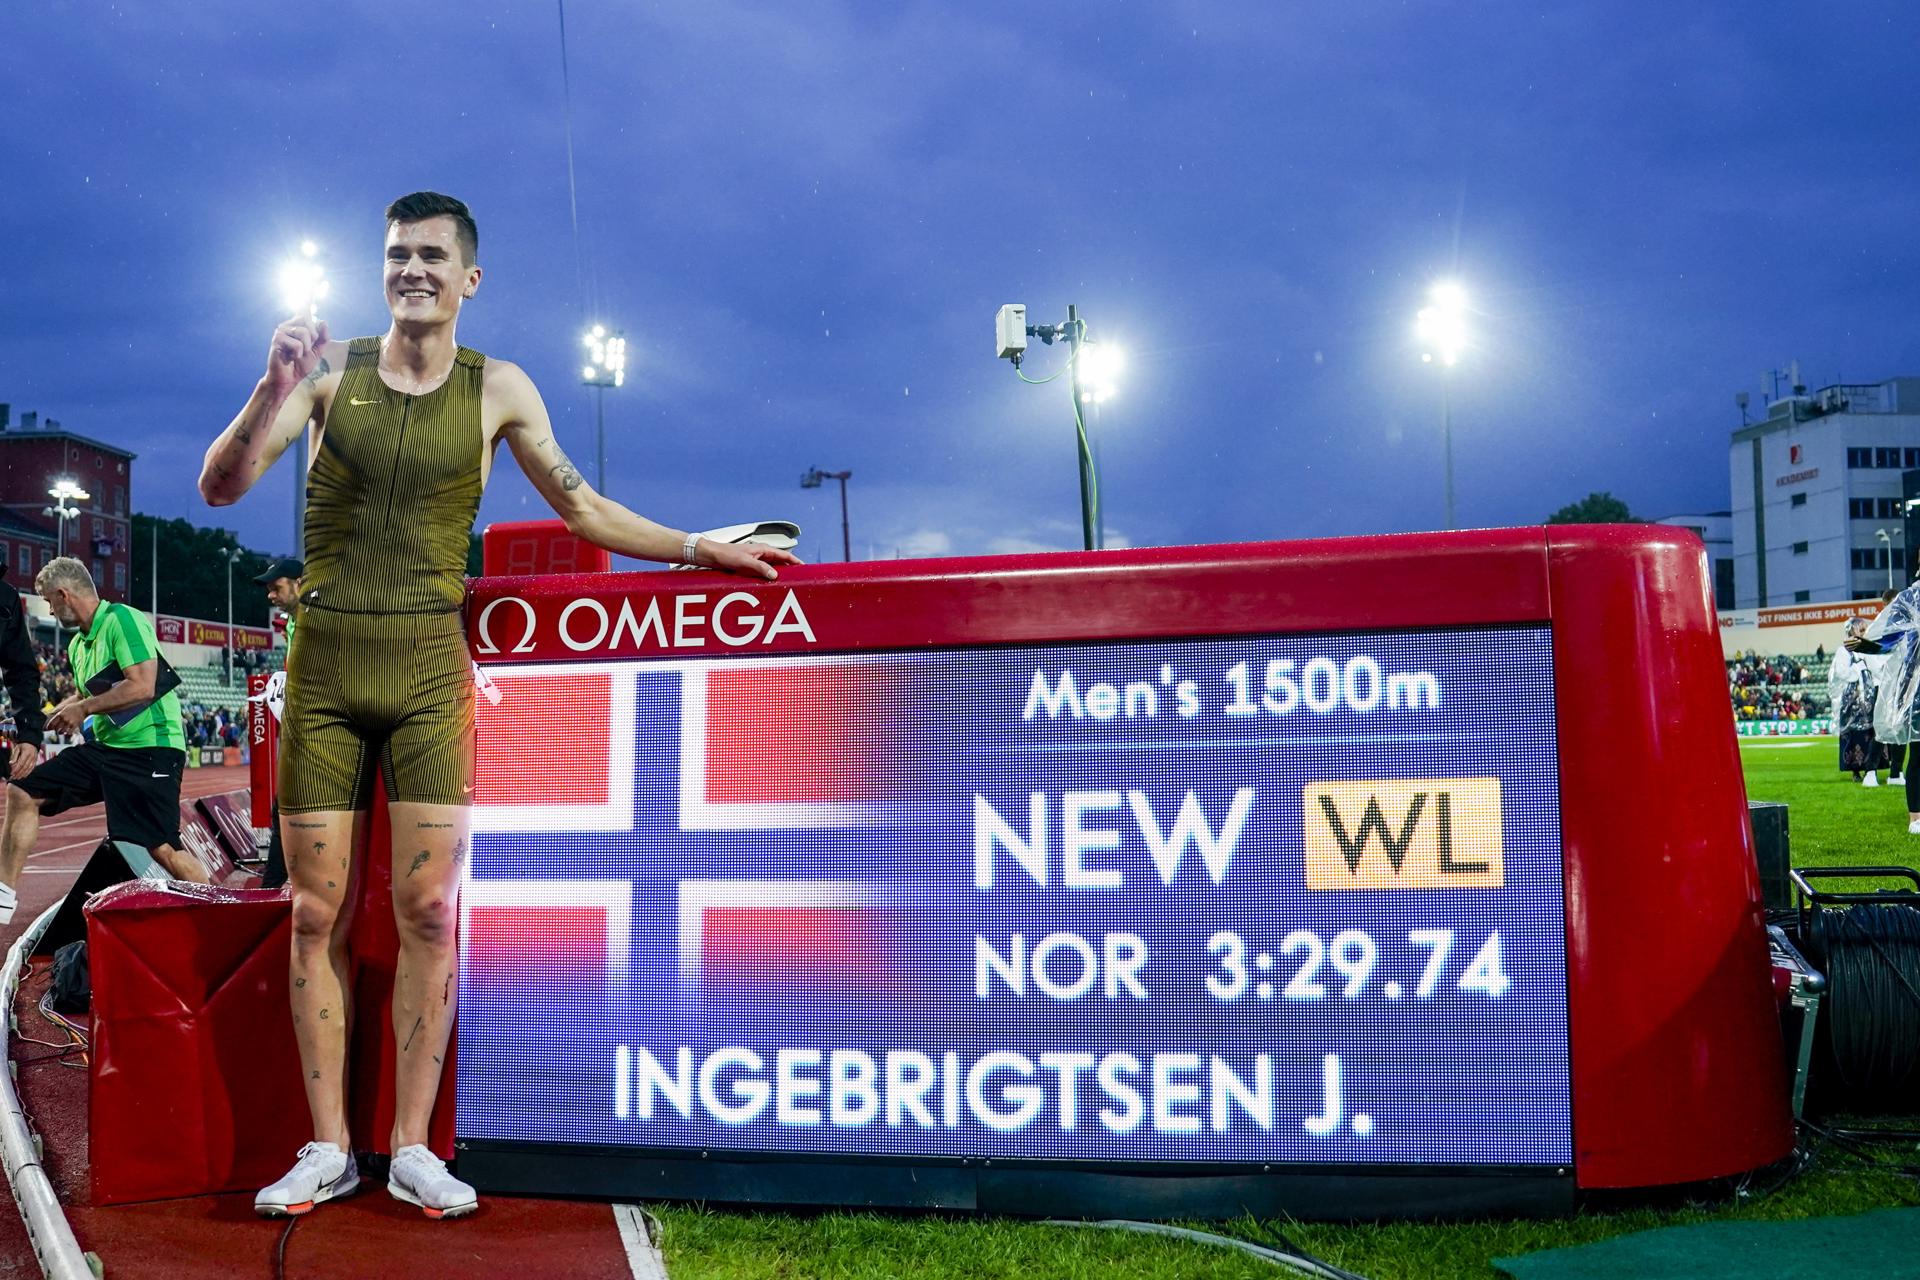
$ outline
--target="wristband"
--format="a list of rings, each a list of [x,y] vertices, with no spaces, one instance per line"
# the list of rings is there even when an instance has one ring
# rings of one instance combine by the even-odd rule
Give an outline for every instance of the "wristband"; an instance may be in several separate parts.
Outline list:
[[[699,563],[697,557],[697,545],[701,537],[700,533],[692,532],[687,535],[683,543],[681,561],[686,564],[695,565]]]

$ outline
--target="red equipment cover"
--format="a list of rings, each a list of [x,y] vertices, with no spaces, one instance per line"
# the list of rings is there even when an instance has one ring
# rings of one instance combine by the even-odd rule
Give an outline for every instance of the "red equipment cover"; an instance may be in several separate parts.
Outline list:
[[[288,1004],[290,916],[285,894],[133,880],[101,891],[85,908],[94,999],[89,1132],[93,1203],[100,1205],[256,1188],[280,1176],[310,1134]]]

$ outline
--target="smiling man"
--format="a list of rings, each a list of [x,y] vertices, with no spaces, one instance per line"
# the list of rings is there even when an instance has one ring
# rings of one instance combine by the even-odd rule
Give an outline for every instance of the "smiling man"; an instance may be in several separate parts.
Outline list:
[[[455,322],[482,282],[476,225],[465,203],[438,193],[420,191],[388,206],[384,281],[391,322],[385,336],[331,342],[324,326],[296,316],[274,331],[265,376],[207,453],[199,487],[213,506],[236,502],[302,432],[311,432],[305,571],[290,656],[279,792],[292,894],[291,1004],[314,1135],[285,1177],[258,1193],[255,1209],[265,1215],[296,1214],[358,1188],[345,1104],[349,1009],[347,967],[350,885],[378,768],[391,806],[393,903],[400,942],[392,1009],[396,1048],[396,1101],[389,1192],[436,1218],[471,1212],[478,1201],[424,1145],[454,1013],[457,899],[468,839],[473,773],[473,686],[460,610],[470,533],[498,445],[503,439],[525,474],[576,535],[619,554],[654,560],[690,562],[769,579],[795,557],[770,547],[720,544],[661,526],[592,491],[558,445],[540,395],[521,368],[457,345]]]

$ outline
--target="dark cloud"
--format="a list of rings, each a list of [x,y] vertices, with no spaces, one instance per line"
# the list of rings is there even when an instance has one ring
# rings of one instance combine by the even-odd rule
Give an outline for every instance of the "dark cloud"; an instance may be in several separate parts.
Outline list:
[[[1637,0],[1607,6],[1159,4],[573,5],[569,17],[581,252],[572,231],[554,5],[341,5],[299,16],[237,4],[16,6],[0,23],[6,118],[0,137],[0,398],[140,450],[137,506],[211,521],[192,488],[200,453],[252,384],[272,325],[274,260],[303,234],[328,246],[337,329],[377,332],[379,208],[401,191],[434,186],[466,197],[481,218],[486,283],[461,336],[533,373],[575,458],[592,458],[592,403],[575,382],[578,328],[589,315],[619,319],[633,339],[633,381],[607,400],[611,490],[676,525],[793,514],[837,556],[837,498],[796,486],[807,465],[854,469],[856,542],[880,553],[1071,544],[1077,523],[1071,423],[1062,389],[1023,386],[989,350],[992,311],[1011,300],[1051,318],[1072,302],[1131,354],[1126,388],[1099,423],[1111,524],[1132,542],[1188,542],[1430,527],[1439,522],[1437,388],[1410,348],[1410,318],[1430,280],[1455,269],[1471,284],[1481,343],[1453,376],[1461,516],[1472,523],[1525,523],[1594,488],[1653,512],[1725,506],[1731,392],[1796,355],[1814,383],[1920,372],[1912,325],[1915,118],[1900,56],[1920,32],[1909,6],[1715,5],[1688,11]],[[219,517],[268,550],[286,544],[291,481],[282,475]],[[498,472],[482,518],[522,518],[539,503],[509,465]]]

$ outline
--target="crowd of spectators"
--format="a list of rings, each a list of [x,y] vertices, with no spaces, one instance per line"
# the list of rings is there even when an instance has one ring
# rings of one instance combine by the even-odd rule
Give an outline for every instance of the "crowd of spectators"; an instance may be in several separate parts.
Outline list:
[[[1826,655],[1823,648],[1809,660],[1805,656],[1787,655],[1762,656],[1750,650],[1726,661],[1729,695],[1738,720],[1796,720],[1829,716],[1832,709],[1824,686],[1825,670],[1815,671],[1814,666],[1824,666]]]
[[[196,747],[239,747],[241,740],[241,730],[230,709],[224,706],[211,709],[197,702],[183,707],[182,720],[188,746]]]

